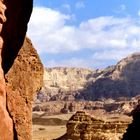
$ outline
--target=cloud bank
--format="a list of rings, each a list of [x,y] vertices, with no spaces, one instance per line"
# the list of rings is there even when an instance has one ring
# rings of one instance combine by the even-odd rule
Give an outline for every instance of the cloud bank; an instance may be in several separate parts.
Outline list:
[[[40,55],[45,54],[45,53],[51,55],[51,54],[60,55],[67,54],[80,51],[81,52],[88,48],[92,53],[87,59],[83,58],[73,57],[66,60],[61,60],[57,61],[55,58],[47,61],[46,64],[48,66],[60,65],[69,66],[74,66],[78,64],[82,67],[88,66],[89,67],[101,67],[102,63],[105,65],[108,65],[108,62],[117,61],[131,53],[134,52],[140,51],[140,19],[135,19],[131,17],[126,17],[122,18],[110,16],[106,16],[90,19],[86,21],[81,22],[78,26],[74,25],[69,25],[69,21],[73,20],[73,15],[67,15],[55,10],[49,8],[41,7],[35,7],[29,24],[28,35],[32,40],[37,50]],[[69,62],[69,64],[65,63]]]

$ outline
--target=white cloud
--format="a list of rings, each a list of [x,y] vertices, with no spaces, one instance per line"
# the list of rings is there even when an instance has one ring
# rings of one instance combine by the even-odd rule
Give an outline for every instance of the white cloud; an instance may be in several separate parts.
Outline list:
[[[83,1],[78,1],[75,5],[76,8],[79,9],[81,8],[85,8],[85,5]]]
[[[28,35],[33,41],[36,48],[40,54],[46,53],[51,54],[58,54],[69,53],[77,51],[77,52],[86,49],[90,49],[94,53],[90,61],[96,58],[96,60],[105,60],[108,56],[108,59],[117,60],[126,54],[133,52],[140,51],[140,19],[136,21],[136,20],[130,17],[119,18],[111,16],[101,17],[96,18],[87,20],[88,21],[81,22],[79,26],[72,26],[67,24],[68,20],[72,20],[72,15],[67,15],[63,14],[58,11],[53,10],[49,8],[39,7],[35,7],[29,25]],[[83,60],[77,58],[70,63],[71,65],[75,65],[78,63],[85,65],[87,61]],[[59,63],[64,64],[64,60],[63,62]],[[119,53],[116,56],[115,53]]]

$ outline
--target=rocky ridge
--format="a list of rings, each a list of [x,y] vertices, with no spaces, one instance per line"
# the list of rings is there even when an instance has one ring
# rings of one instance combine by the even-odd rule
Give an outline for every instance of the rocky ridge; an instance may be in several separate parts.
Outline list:
[[[62,100],[66,101],[77,100],[103,100],[109,98],[115,99],[124,97],[128,98],[133,97],[139,95],[140,91],[140,73],[140,53],[135,53],[123,59],[114,66],[111,66],[105,69],[97,70],[91,70],[75,68],[46,68],[44,77],[45,85],[42,90],[38,95],[39,95],[40,100],[49,101],[57,101]]]
[[[81,92],[82,96],[84,96],[84,99],[98,100],[101,99],[111,98],[115,99],[119,97],[133,97],[139,95],[140,91],[140,69],[140,53],[135,53],[123,59],[114,66],[115,67],[111,69],[104,73],[99,77],[98,77],[96,81],[88,84],[84,91]]]

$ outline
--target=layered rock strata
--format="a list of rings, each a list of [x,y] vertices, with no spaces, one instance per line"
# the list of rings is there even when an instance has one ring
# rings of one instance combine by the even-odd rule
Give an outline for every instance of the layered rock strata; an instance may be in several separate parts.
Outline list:
[[[79,111],[71,117],[67,124],[67,133],[63,136],[57,139],[58,140],[96,140],[113,140],[115,139],[120,140],[128,125],[128,123],[127,122],[119,121],[110,122],[106,122],[102,120],[99,120],[94,118],[82,111]]]

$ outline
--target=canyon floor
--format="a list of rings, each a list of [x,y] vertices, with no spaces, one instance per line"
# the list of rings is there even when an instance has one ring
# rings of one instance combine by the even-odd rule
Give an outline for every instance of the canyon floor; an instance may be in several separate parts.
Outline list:
[[[31,140],[51,140],[59,137],[65,134],[66,132],[66,121],[68,121],[73,114],[73,113],[66,114],[54,115],[49,116],[47,115],[42,115],[45,113],[41,112],[39,113],[37,112],[33,113],[40,116],[44,116],[39,119],[37,120],[39,120],[38,124],[34,123],[33,126],[33,139]],[[48,124],[45,124],[41,125],[42,123],[42,118],[47,121],[43,121],[43,123],[48,122]],[[57,119],[59,119],[62,121],[57,121]],[[65,124],[62,124],[63,123]]]

